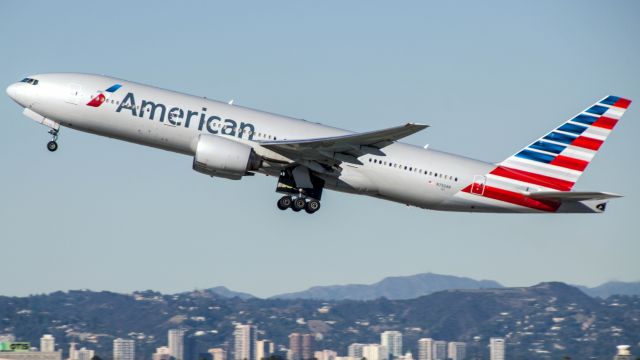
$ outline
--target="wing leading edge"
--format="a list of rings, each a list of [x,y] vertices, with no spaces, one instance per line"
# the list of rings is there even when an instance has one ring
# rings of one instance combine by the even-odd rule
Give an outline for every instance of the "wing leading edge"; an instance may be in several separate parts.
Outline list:
[[[396,141],[425,129],[428,125],[413,123],[408,123],[404,125],[375,131],[330,137],[306,139],[274,141],[266,141],[258,142],[261,146],[294,160],[313,161],[321,162],[330,165],[341,162],[361,164],[357,158],[365,154],[385,155],[381,149]]]

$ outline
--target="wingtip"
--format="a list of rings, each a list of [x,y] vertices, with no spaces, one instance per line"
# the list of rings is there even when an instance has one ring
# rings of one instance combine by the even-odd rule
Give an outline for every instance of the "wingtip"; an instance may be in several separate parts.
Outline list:
[[[416,127],[425,128],[430,127],[430,125],[419,123],[410,122],[405,125],[407,126]]]

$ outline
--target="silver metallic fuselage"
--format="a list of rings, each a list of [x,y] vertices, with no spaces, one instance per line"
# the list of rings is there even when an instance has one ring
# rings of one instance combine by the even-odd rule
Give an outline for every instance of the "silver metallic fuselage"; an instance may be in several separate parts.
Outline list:
[[[348,134],[353,132],[320,124],[243,107],[105,76],[71,73],[52,73],[32,76],[40,80],[38,86],[19,83],[14,84],[7,90],[15,101],[24,107],[65,127],[183,154],[193,156],[197,139],[201,133],[209,133],[200,120],[199,113],[218,117],[222,121],[229,118],[237,124],[250,123],[255,127],[253,136],[238,133],[239,127],[233,135],[221,134],[222,129],[218,129],[218,135],[250,144],[258,154],[286,163],[291,161],[260,146],[259,141],[270,139],[263,135],[282,140],[317,138]],[[367,195],[428,209],[462,211],[523,212],[521,208],[507,204],[495,206],[458,197],[459,191],[474,181],[474,176],[486,174],[496,167],[492,164],[434,150],[397,142],[382,149],[385,156],[361,156],[362,165],[343,163],[339,177],[323,176],[327,187],[334,190]],[[157,117],[150,119],[150,114],[121,108],[118,112],[119,104],[128,93],[133,93],[138,104],[143,100],[196,111],[199,115],[193,117],[187,127],[183,118],[180,125],[174,125],[167,121],[160,122]],[[85,106],[92,98],[115,83],[122,84],[122,89],[114,93],[99,107]],[[260,169],[261,173],[277,175],[281,169],[276,166]],[[373,158],[381,160],[382,164],[372,162]],[[400,164],[395,167],[383,164],[388,163]]]

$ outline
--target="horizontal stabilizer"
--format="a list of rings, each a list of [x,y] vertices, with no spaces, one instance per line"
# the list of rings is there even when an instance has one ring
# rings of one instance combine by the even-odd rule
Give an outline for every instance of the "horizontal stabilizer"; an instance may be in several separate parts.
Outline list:
[[[540,200],[547,200],[563,202],[564,201],[574,201],[601,200],[623,197],[621,195],[605,192],[572,192],[552,191],[549,192],[538,192],[530,194],[529,197],[533,199]]]

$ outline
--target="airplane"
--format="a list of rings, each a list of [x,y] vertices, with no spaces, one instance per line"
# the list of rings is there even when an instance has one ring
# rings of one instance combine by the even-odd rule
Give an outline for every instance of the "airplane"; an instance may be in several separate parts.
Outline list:
[[[237,180],[258,174],[277,177],[276,192],[284,195],[276,201],[278,209],[312,214],[319,210],[323,189],[369,196],[425,209],[462,212],[509,213],[603,213],[608,201],[622,195],[596,191],[570,191],[630,104],[630,100],[616,96],[606,96],[503,161],[492,163],[399,142],[404,138],[428,127],[416,122],[380,130],[357,133],[330,126],[235,105],[233,101],[221,102],[102,75],[74,73],[49,73],[29,76],[7,88],[8,95],[22,107],[25,116],[49,128],[52,139],[46,144],[49,151],[57,151],[60,127],[64,127],[174,152],[192,157],[192,168],[200,173],[215,177]]]

